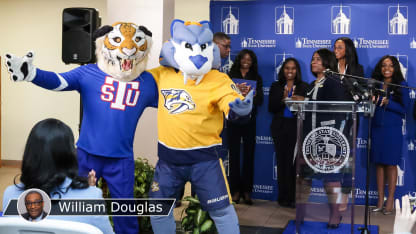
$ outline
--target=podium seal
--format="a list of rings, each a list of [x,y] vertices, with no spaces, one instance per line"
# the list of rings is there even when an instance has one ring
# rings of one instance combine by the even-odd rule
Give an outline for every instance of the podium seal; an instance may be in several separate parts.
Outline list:
[[[307,164],[315,171],[323,173],[335,173],[340,169],[345,166],[348,161],[350,150],[349,144],[347,139],[343,133],[335,128],[326,126],[317,128],[308,133],[304,140],[302,147],[303,156]]]

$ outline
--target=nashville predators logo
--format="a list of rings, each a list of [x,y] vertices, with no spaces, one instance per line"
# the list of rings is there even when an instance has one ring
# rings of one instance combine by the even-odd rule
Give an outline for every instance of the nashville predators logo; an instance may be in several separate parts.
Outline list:
[[[192,100],[191,96],[184,90],[178,90],[170,89],[168,90],[161,90],[161,92],[164,98],[164,105],[167,110],[169,110],[170,115],[171,114],[176,114],[195,109],[195,104]]]

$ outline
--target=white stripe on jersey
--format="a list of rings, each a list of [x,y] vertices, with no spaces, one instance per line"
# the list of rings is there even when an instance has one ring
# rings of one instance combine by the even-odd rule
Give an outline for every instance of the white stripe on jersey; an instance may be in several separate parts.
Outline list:
[[[66,88],[67,86],[68,88],[68,84],[67,82],[62,76],[57,73],[55,73],[60,81],[60,85],[56,88],[52,90],[56,91],[60,91]]]

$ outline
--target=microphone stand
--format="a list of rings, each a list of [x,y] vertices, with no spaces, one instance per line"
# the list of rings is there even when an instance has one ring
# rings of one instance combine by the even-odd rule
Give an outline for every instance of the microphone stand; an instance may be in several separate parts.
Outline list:
[[[373,112],[373,108],[371,107],[368,124],[368,137],[367,144],[366,175],[365,196],[365,205],[364,226],[359,228],[357,228],[359,229],[361,234],[370,234],[370,230],[368,229],[369,207],[369,193],[370,175],[369,170],[370,172],[370,164],[371,142],[371,135],[372,137],[371,131],[372,133],[371,128]],[[344,79],[347,79],[351,77],[354,78],[360,79],[364,79],[367,81],[368,87],[369,93],[370,91],[369,97],[370,99],[373,95],[373,86],[375,82],[384,83],[371,78],[364,78],[356,76],[345,74],[341,74],[336,72],[330,71],[326,71],[329,73],[336,74],[334,75],[344,76]],[[362,98],[361,101],[365,100],[366,99]],[[353,143],[356,144],[356,142]]]
[[[370,163],[371,141],[371,125],[372,121],[371,121],[373,114],[373,109],[371,105],[369,106],[371,106],[369,118],[368,135],[367,155],[366,176],[366,184],[365,189],[366,187],[365,198],[365,208],[364,223],[364,227],[357,228],[359,229],[361,234],[370,234],[370,232],[368,228],[369,206],[369,189],[370,177],[369,173],[370,167]],[[334,72],[327,69],[326,72],[328,74],[333,74],[339,76],[339,77],[344,76],[345,82],[347,87],[353,96],[358,94],[354,91],[354,86],[350,87],[347,86],[351,86],[351,81],[347,79],[351,77],[357,78],[361,79],[361,77],[356,77],[351,75]],[[372,92],[373,90],[372,85],[373,87],[374,82],[368,82],[368,87],[370,92],[368,98],[371,98],[373,94]],[[354,99],[357,104],[365,100],[366,100],[365,95],[359,95],[360,99],[356,100]],[[356,145],[356,142],[352,143]],[[363,78],[367,80],[369,79],[365,78]],[[356,193],[353,193],[353,197],[354,195]]]
[[[369,174],[370,168],[370,158],[372,143],[371,145],[372,129],[372,118],[374,113],[373,106],[375,104],[371,104],[371,108],[370,114],[368,117],[368,132],[367,147],[366,178],[366,184],[365,191],[366,189],[365,196],[365,208],[364,223],[364,227],[360,227],[359,229],[361,232],[361,234],[370,234],[370,230],[368,229],[369,209],[369,196],[370,172]],[[370,97],[374,96],[373,95],[373,84],[371,81],[369,84]]]
[[[371,132],[372,118],[374,113],[375,107],[374,109],[374,104],[370,104],[370,114],[368,118],[368,125],[369,123],[368,130],[367,156],[366,175],[366,181],[365,204],[364,227],[360,227],[361,234],[370,234],[370,230],[368,229],[369,207],[369,193],[370,173],[369,175],[370,167],[370,162],[371,144],[372,130]],[[369,92],[369,98],[372,98],[374,94],[373,92],[375,89],[375,84],[383,85],[385,84],[389,86],[394,86],[403,88],[416,90],[416,88],[412,87],[395,84],[392,83],[379,81],[375,79],[356,76],[347,74],[343,74],[335,72],[328,69],[324,72],[341,76],[353,78],[361,80],[366,81],[367,85],[367,89]],[[390,95],[388,92],[386,96]]]

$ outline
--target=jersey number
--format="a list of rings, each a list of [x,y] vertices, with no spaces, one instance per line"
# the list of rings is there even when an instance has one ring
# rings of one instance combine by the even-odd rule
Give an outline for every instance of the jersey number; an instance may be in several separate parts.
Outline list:
[[[115,109],[124,110],[126,106],[136,106],[140,93],[139,88],[139,82],[131,81],[133,82],[121,82],[110,77],[106,77],[105,83],[101,88],[101,93],[102,91],[101,97],[102,101],[111,102],[111,108]],[[114,83],[117,83],[117,87],[114,86]]]

